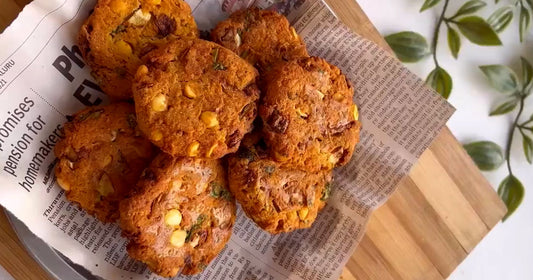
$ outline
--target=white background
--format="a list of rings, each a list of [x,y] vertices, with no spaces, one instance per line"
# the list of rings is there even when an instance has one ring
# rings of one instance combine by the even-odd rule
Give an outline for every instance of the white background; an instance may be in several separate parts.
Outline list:
[[[499,36],[504,43],[504,47],[481,47],[472,44],[462,37],[462,48],[457,61],[452,57],[447,46],[445,27],[441,29],[438,51],[439,64],[449,72],[454,82],[454,87],[449,100],[458,110],[447,124],[460,142],[482,140],[491,140],[505,147],[507,137],[514,115],[495,117],[488,117],[489,110],[502,95],[490,88],[478,66],[490,64],[504,64],[510,66],[520,74],[520,55],[524,56],[533,64],[533,28],[530,28],[528,36],[523,44],[519,43],[518,35],[517,14],[515,14],[514,22]],[[523,154],[521,137],[517,131],[513,145],[511,161],[514,173],[522,182],[526,189],[526,195],[520,208],[505,222],[497,225],[454,272],[449,279],[533,279],[533,190],[533,171],[533,167],[527,163]],[[358,2],[382,35],[408,30],[419,32],[431,41],[432,35],[441,6],[419,13],[423,0],[358,0]],[[420,63],[406,65],[424,79],[434,66],[433,60],[429,57]],[[502,166],[497,171],[483,173],[495,189],[508,173],[506,167]],[[486,0],[489,5],[478,13],[486,19],[494,9],[493,0]],[[533,114],[533,97],[531,97],[525,108],[524,120]],[[447,15],[452,15],[464,1],[451,1]],[[498,7],[510,1],[502,0]]]

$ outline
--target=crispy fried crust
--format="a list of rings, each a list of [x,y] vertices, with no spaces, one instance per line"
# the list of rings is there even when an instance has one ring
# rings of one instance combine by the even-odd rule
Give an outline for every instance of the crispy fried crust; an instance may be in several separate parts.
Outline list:
[[[360,124],[357,120],[357,108],[352,99],[354,92],[352,87],[346,78],[337,67],[331,65],[321,58],[311,57],[278,64],[266,77],[266,91],[259,109],[259,113],[264,125],[263,132],[267,143],[275,159],[291,167],[311,172],[322,170],[330,170],[335,167],[344,165],[351,159],[355,146],[359,139]]]
[[[271,159],[257,135],[246,136],[238,152],[228,157],[228,169],[230,189],[246,214],[261,228],[271,233],[289,232],[298,229],[310,227],[316,218],[318,213],[325,205],[330,191],[331,171],[323,171],[311,173],[285,167]]]
[[[257,101],[260,93],[255,83],[257,72],[253,67],[230,51],[214,43],[198,39],[196,40],[177,40],[147,55],[147,65],[139,68],[133,87],[135,104],[140,128],[146,133],[152,142],[166,152],[174,156],[185,156],[215,159],[236,151],[243,136],[251,129],[251,125],[257,114]]]
[[[185,1],[177,0],[100,0],[96,5],[93,12],[82,26],[78,36],[78,44],[85,60],[91,68],[93,76],[104,91],[112,97],[120,99],[131,99],[131,81],[137,69],[141,64],[141,57],[146,53],[169,40],[177,38],[193,38],[198,37],[198,31],[189,6]]]
[[[249,8],[249,9],[238,11],[232,14],[228,19],[221,22],[215,27],[211,34],[212,40],[235,52],[253,65],[261,72],[266,72],[275,64],[280,61],[286,61],[308,56],[304,42],[291,26],[285,17],[273,11],[264,10],[260,10],[256,8]]]
[[[120,225],[123,230],[123,234],[130,239],[127,249],[130,256],[147,264],[152,271],[164,277],[171,277],[175,275],[181,270],[182,274],[189,275],[201,272],[205,267],[224,247],[230,238],[236,214],[236,208],[234,199],[227,189],[226,173],[219,160],[206,160],[187,158],[173,158],[161,152],[144,172],[134,193],[120,203]],[[181,218],[178,224],[169,225],[167,221],[169,212],[180,212]],[[183,231],[181,244],[171,243],[173,233]]]
[[[66,190],[66,198],[78,204],[90,214],[95,216],[103,222],[114,222],[118,217],[118,203],[130,190],[135,184],[142,170],[150,163],[155,150],[151,143],[137,130],[133,105],[125,103],[117,103],[112,105],[87,108],[75,114],[72,121],[65,124],[64,128],[65,138],[56,145],[55,151],[58,161],[55,172],[59,185]]]

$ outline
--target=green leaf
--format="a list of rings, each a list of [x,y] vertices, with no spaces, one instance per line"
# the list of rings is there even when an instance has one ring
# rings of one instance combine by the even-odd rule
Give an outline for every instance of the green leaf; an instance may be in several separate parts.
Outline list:
[[[499,65],[486,65],[479,67],[480,69],[488,79],[492,86],[497,90],[502,93],[513,93],[519,90],[519,84],[518,79],[514,71],[507,66]]]
[[[512,20],[514,15],[513,10],[511,6],[504,6],[495,11],[488,19],[487,21],[496,32],[502,32],[509,25]]]
[[[517,97],[513,97],[513,98],[505,100],[499,104],[490,112],[489,116],[493,116],[502,115],[510,112],[514,110],[519,102],[519,98]]]
[[[490,141],[478,141],[480,142],[475,142],[464,145],[466,151],[476,164],[480,170],[487,171],[495,170],[503,164],[505,160],[501,147],[495,143]]]
[[[509,175],[503,180],[499,186],[498,190],[498,194],[503,201],[507,207],[508,212],[506,214],[501,221],[504,221],[513,214],[518,207],[521,203],[523,199],[524,195],[524,188],[521,182],[513,175]]]
[[[471,0],[462,5],[457,12],[452,18],[455,18],[460,16],[474,13],[481,9],[487,5],[485,2],[478,0]]]
[[[459,35],[457,31],[450,27],[449,29],[448,27],[448,35],[447,33],[448,44],[451,52],[454,58],[456,59],[458,58],[458,54],[460,50],[461,46],[461,43]]]
[[[327,182],[323,190],[322,191],[320,200],[323,201],[324,201],[328,200],[331,195],[331,184]]]
[[[393,50],[400,61],[410,63],[416,62],[420,60],[430,53],[428,44],[425,38],[421,35],[415,32],[408,31],[404,31],[386,36],[385,39],[390,46]]]
[[[451,92],[453,86],[453,82],[451,77],[442,67],[437,67],[429,74],[425,82],[435,90],[442,96],[447,100]]]
[[[526,159],[530,165],[531,164],[533,163],[533,141],[530,137],[525,134],[522,134],[523,138],[523,146]]]
[[[215,198],[222,198],[226,200],[231,201],[232,199],[232,195],[222,184],[213,181],[209,184],[211,188],[211,190],[210,195]]]
[[[440,0],[426,0],[420,10],[420,12],[422,12],[434,6],[440,2]]]
[[[526,90],[527,91],[529,87],[533,86],[533,68],[531,64],[523,57],[521,57],[522,73],[522,80],[524,84],[524,87]]]
[[[469,40],[473,43],[478,45],[487,46],[492,46],[503,45],[496,33],[488,23],[483,19],[477,16],[468,16],[460,19],[456,22],[462,34]]]
[[[528,10],[523,6],[522,6],[520,10],[519,24],[520,42],[523,42],[524,37],[530,24],[530,15]]]

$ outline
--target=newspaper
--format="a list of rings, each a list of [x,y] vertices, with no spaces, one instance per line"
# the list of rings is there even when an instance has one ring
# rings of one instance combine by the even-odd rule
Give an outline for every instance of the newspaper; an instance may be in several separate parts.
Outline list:
[[[361,140],[350,164],[335,171],[332,197],[311,228],[287,234],[271,235],[256,227],[239,208],[232,238],[225,249],[196,279],[338,279],[343,267],[363,236],[366,223],[373,209],[384,203],[421,154],[426,149],[454,111],[450,105],[392,57],[373,43],[353,33],[341,23],[324,3],[318,0],[302,0],[282,2],[239,0],[190,0],[190,6],[201,30],[208,30],[234,10],[250,5],[279,10],[286,15],[306,42],[311,55],[323,57],[340,68],[354,84],[362,125]],[[86,106],[108,102],[106,96],[100,91],[74,43],[79,27],[95,4],[95,0],[37,0],[25,8],[18,18],[0,37],[0,165],[0,203],[21,220],[39,237],[76,263],[80,264],[94,274],[107,279],[160,279],[142,264],[129,258],[125,249],[126,242],[116,224],[103,224],[66,200],[64,193],[55,182],[53,148],[63,135],[61,129],[67,116]]]

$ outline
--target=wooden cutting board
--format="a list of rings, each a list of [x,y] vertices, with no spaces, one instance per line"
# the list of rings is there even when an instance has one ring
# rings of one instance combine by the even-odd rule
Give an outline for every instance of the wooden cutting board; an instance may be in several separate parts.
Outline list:
[[[495,225],[499,222],[506,212],[506,207],[449,130],[445,128],[419,160],[412,170],[409,176],[404,179],[388,202],[372,214],[364,238],[344,269],[341,279],[377,279],[381,280],[394,279],[445,279]],[[17,279],[50,279],[43,269],[28,255],[11,228],[4,214],[0,210],[0,264]],[[340,19],[357,33],[370,39],[389,51],[391,50],[356,2],[349,0],[326,0]],[[10,23],[29,0],[0,0],[0,33]]]

